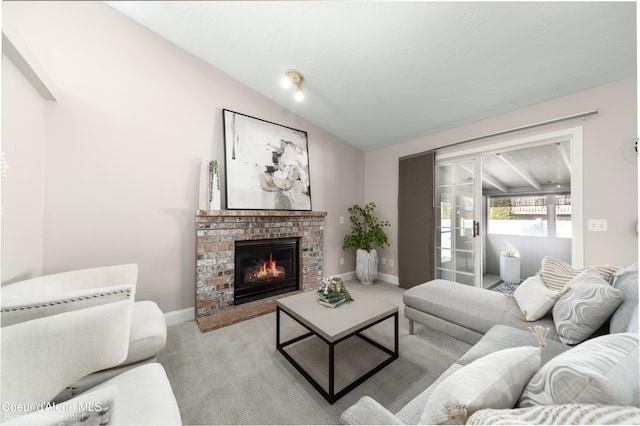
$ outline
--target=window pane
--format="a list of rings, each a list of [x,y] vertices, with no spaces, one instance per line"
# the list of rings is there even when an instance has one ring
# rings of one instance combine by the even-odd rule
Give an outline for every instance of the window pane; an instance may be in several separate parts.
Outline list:
[[[455,262],[456,262],[455,266],[456,272],[464,272],[473,275],[474,265],[473,252],[464,250],[456,250],[455,255]]]
[[[572,238],[572,215],[571,194],[555,195],[556,213],[556,237],[561,238]]]
[[[500,197],[490,198],[489,203],[489,217],[488,232],[494,234],[518,235],[529,236],[547,236],[547,205],[546,196],[526,196],[524,197]]]
[[[441,249],[437,248],[436,251],[436,267],[444,269],[452,269],[452,255],[450,249]]]
[[[451,226],[451,217],[452,203],[445,198],[449,194],[444,194],[440,196],[442,200],[437,208],[441,223],[442,226],[447,227]]]
[[[436,247],[441,248],[451,248],[451,228],[447,228],[441,227],[443,228],[437,228],[436,235]]]
[[[445,270],[441,270],[436,268],[436,278],[438,278],[448,280],[453,280],[453,275],[452,271]]]
[[[436,172],[436,177],[435,184],[436,186],[445,185],[451,185],[453,182],[453,174],[452,167],[449,163],[445,165],[441,165],[437,167]]]
[[[474,284],[474,277],[471,273],[471,275],[461,273],[457,273],[456,276],[455,281],[459,283],[468,285],[473,286]]]
[[[474,178],[474,170],[475,166],[474,164],[474,160],[469,161],[454,163],[453,173],[454,184],[460,185],[461,184],[467,184],[472,185]]]

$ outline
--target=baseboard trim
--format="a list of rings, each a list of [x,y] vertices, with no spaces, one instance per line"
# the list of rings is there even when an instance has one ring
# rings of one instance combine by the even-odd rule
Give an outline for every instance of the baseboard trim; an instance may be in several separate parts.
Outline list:
[[[386,274],[382,273],[378,273],[378,279],[379,279],[388,283],[393,284],[399,286],[399,277],[394,275]]]
[[[399,280],[398,276],[387,274],[382,273],[378,273],[378,279],[385,282],[399,286]],[[346,273],[336,275],[344,280],[344,281],[357,279],[355,275],[355,271],[351,271]]]
[[[336,275],[336,276],[340,278],[344,281],[352,280],[356,279],[355,272],[356,271],[352,271],[348,272]]]
[[[164,314],[167,324],[167,326],[175,325],[193,320],[195,320],[195,307],[190,307],[192,308],[188,308],[176,311],[169,312]]]

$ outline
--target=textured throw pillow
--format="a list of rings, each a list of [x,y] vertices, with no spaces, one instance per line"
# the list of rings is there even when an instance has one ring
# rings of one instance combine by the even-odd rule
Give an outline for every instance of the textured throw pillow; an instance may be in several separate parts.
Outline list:
[[[596,266],[588,268],[575,269],[567,263],[553,257],[547,256],[542,259],[541,267],[539,274],[546,286],[554,290],[562,291],[564,287],[571,279],[588,269],[592,269],[597,271],[607,283],[611,282],[612,276],[615,272],[619,270],[620,266],[606,265]]]
[[[638,333],[620,333],[601,336],[585,342],[555,357],[543,366],[532,378],[521,395],[518,406],[523,407],[542,405],[587,403],[592,404],[638,406]]]
[[[640,424],[640,409],[635,407],[582,404],[538,406],[533,407],[512,409],[486,409],[478,411],[469,418],[467,425],[522,425],[526,424],[561,425],[636,425]]]
[[[518,286],[514,293],[514,297],[521,311],[521,319],[528,321],[534,321],[541,318],[550,311],[560,296],[560,292],[551,289],[547,287],[539,276],[532,276],[527,279]]]
[[[421,417],[420,424],[464,424],[470,414],[482,408],[513,408],[527,383],[540,367],[540,349],[533,347],[519,347],[501,350],[485,356],[461,368],[449,376],[436,387],[428,400]]]
[[[554,306],[552,311],[555,327],[561,342],[572,345],[582,342],[593,334],[611,315],[622,302],[622,293],[605,282],[599,274],[592,270],[586,270],[574,278],[567,284],[563,293]]]

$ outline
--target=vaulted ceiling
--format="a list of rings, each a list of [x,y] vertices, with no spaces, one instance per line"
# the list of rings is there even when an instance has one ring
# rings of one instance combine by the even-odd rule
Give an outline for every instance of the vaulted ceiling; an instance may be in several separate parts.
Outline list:
[[[115,1],[108,4],[165,38],[262,94],[364,151],[373,150],[636,75],[636,2],[544,2],[311,1],[307,2],[285,1]],[[292,91],[281,89],[279,81],[289,67],[303,73],[305,101],[295,102]]]

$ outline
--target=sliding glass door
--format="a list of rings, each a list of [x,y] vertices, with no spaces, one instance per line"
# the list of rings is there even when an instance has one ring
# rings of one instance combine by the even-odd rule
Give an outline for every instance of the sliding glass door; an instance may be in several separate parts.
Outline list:
[[[480,236],[481,200],[480,172],[480,156],[476,156],[469,158],[448,161],[437,159],[435,181],[436,228],[435,255],[435,277],[481,287],[481,240]]]
[[[436,208],[435,241],[435,277],[481,287],[484,273],[488,283],[500,274],[500,255],[503,249],[513,247],[519,251],[521,259],[521,280],[536,273],[543,256],[553,256],[579,267],[583,265],[583,206],[582,127],[575,127],[542,134],[529,135],[518,139],[507,139],[470,147],[457,147],[436,152],[434,204]]]

